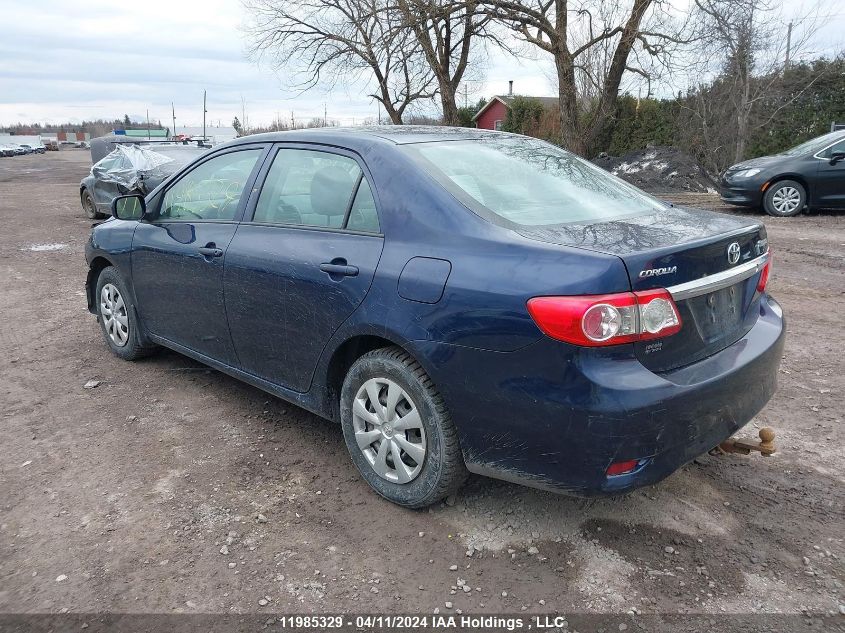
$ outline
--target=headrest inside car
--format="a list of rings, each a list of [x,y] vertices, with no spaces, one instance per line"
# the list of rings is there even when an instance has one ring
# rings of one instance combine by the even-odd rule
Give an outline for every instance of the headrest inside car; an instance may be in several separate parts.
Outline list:
[[[311,183],[311,205],[313,213],[329,216],[344,215],[354,183],[352,176],[345,169],[335,166],[329,166],[321,169],[314,174]]]

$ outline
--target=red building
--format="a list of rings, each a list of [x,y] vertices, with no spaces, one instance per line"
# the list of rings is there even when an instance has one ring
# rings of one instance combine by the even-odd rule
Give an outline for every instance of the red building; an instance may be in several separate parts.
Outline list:
[[[509,81],[509,93],[506,95],[496,95],[481,108],[473,118],[477,128],[481,129],[498,130],[502,129],[507,116],[507,113],[510,109],[510,104],[517,95],[513,95],[513,81]],[[533,97],[541,102],[546,109],[556,109],[558,106],[558,99],[549,97]]]
[[[500,130],[506,118],[509,107],[508,101],[513,98],[510,96],[497,96],[492,98],[473,118],[477,128],[493,130]]]

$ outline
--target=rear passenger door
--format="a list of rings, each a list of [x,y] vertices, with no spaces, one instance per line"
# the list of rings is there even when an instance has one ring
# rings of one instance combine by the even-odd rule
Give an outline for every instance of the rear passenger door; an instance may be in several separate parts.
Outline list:
[[[364,299],[372,281],[383,247],[375,196],[361,160],[351,152],[318,146],[282,146],[264,168],[249,207],[227,251],[224,278],[225,300],[232,338],[243,370],[266,380],[300,392],[308,391],[317,362],[328,340]]]

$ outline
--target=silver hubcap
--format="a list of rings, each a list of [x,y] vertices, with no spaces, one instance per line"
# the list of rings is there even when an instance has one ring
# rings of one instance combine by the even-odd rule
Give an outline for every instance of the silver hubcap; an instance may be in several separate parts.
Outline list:
[[[375,472],[386,481],[403,484],[410,482],[420,474],[426,455],[426,436],[418,410],[408,394],[398,384],[387,378],[374,378],[365,382],[358,391],[353,402],[353,428],[358,447]]]
[[[772,205],[777,212],[783,214],[791,213],[795,211],[800,203],[801,197],[800,192],[792,186],[786,186],[776,190],[772,196]]]
[[[111,341],[116,345],[121,347],[127,344],[129,333],[129,328],[128,317],[124,301],[116,286],[109,283],[104,285],[101,291],[100,302],[100,313],[106,331]]]

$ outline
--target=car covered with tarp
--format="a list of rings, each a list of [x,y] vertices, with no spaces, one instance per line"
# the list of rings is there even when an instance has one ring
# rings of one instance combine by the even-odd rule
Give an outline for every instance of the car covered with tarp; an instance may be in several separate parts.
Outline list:
[[[171,175],[206,152],[206,148],[179,144],[151,146],[147,145],[118,143],[113,145],[113,149],[93,164],[90,174],[80,182],[80,198],[83,209],[89,218],[94,219],[109,214],[112,199],[120,195],[133,194],[146,195]],[[94,148],[92,144],[92,156]]]

